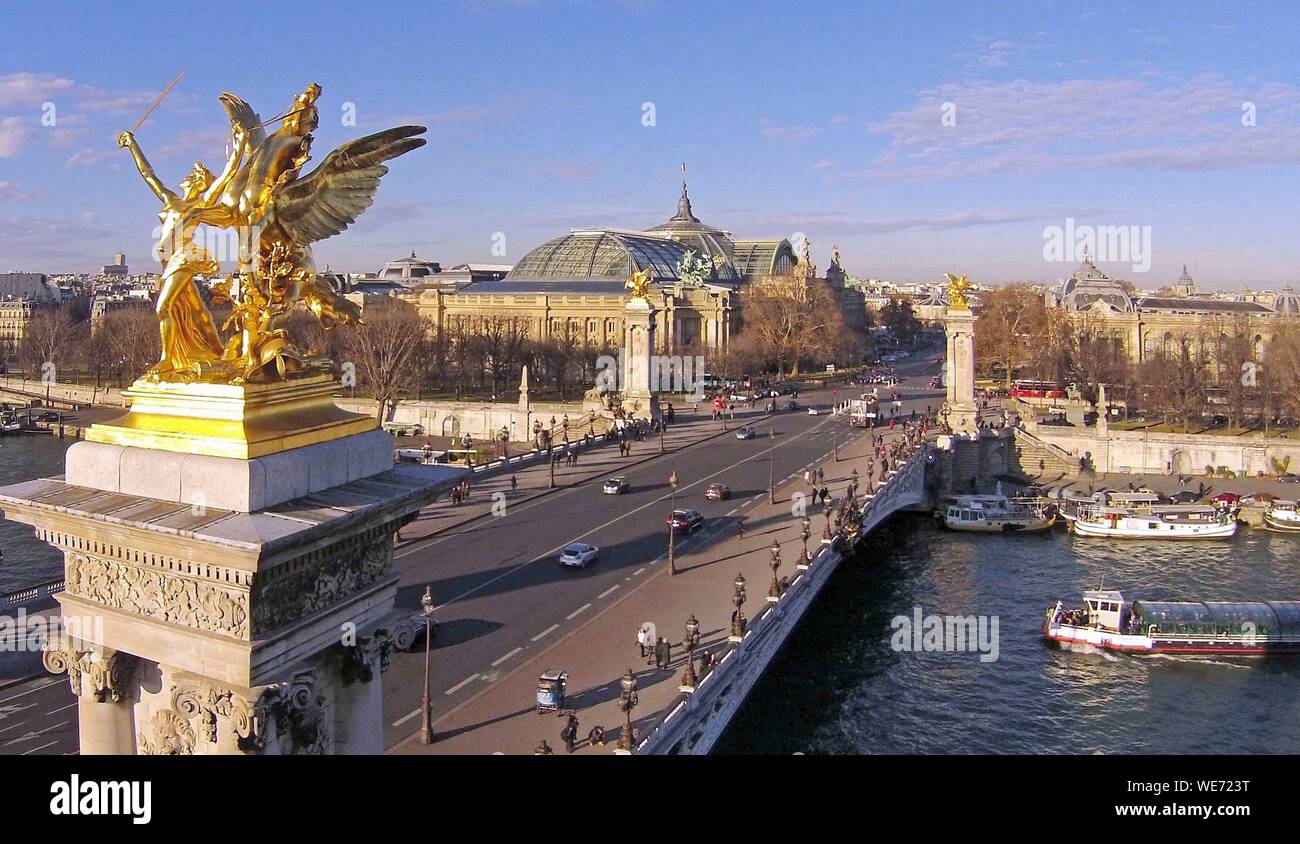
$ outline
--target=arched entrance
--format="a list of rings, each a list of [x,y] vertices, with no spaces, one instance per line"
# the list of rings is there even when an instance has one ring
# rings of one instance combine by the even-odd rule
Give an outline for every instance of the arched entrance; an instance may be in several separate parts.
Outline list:
[[[460,425],[458,417],[454,416],[448,416],[443,420],[442,429],[442,436],[455,437],[459,435],[460,431]]]

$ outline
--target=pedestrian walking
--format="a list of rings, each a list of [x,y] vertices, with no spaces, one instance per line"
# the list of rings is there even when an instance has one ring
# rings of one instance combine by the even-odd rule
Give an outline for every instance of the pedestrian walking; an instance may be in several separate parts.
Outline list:
[[[577,735],[578,735],[579,722],[574,713],[570,711],[567,714],[567,721],[561,732],[561,738],[564,743],[568,753],[572,753],[576,748]]]
[[[518,483],[517,476],[513,473],[510,478],[510,482],[511,492],[514,493],[517,489]]]
[[[638,629],[636,637],[640,653],[640,658],[645,659],[647,656],[647,649],[650,644],[649,632],[646,626],[643,625]]]
[[[738,541],[743,541],[745,532],[744,523],[743,519],[737,521],[737,537]]]

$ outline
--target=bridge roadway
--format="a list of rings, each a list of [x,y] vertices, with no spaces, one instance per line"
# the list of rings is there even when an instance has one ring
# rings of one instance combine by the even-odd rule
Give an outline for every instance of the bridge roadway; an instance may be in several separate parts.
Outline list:
[[[838,437],[843,459],[869,451],[865,432],[848,426],[846,417],[827,415],[833,397],[827,389],[799,395],[800,406],[818,406],[822,414],[742,412],[725,432],[706,416],[671,426],[663,456],[656,436],[636,444],[631,458],[621,458],[613,445],[581,453],[577,467],[557,467],[557,490],[546,492],[549,469],[539,464],[517,471],[518,488],[511,492],[507,475],[474,479],[471,501],[458,508],[440,501],[404,532],[394,560],[400,579],[397,607],[415,613],[426,583],[433,587],[439,625],[433,649],[433,706],[435,729],[449,737],[433,746],[434,752],[530,752],[542,737],[557,745],[559,722],[530,715],[525,726],[498,722],[531,710],[537,668],[552,660],[571,673],[570,702],[586,709],[587,701],[617,699],[617,678],[625,668],[648,669],[636,661],[635,630],[643,621],[653,621],[677,643],[687,614],[727,619],[739,555],[749,581],[747,615],[761,609],[771,576],[766,548],[778,534],[783,544],[783,574],[792,577],[799,552],[798,520],[788,516],[792,491],[803,490],[802,469],[823,464],[833,496],[842,495],[853,463],[833,464],[833,440]],[[44,676],[0,689],[0,754],[77,752],[76,711],[65,677]],[[398,752],[426,749],[408,740],[418,733],[424,649],[395,654],[384,681],[386,744]],[[678,472],[677,506],[700,510],[707,522],[694,536],[679,536],[676,554],[682,573],[670,580],[671,592],[695,595],[678,618],[645,617],[638,603],[623,603],[630,596],[656,592],[666,582],[666,518],[672,502],[667,476]],[[943,395],[924,386],[935,369],[930,350],[899,367],[905,412],[940,406]],[[600,558],[583,571],[558,565],[558,549],[578,539],[601,547]],[[782,504],[767,508],[769,429],[778,432],[770,457]],[[602,495],[599,482],[619,472],[628,476],[633,488],[623,495]],[[617,655],[617,674],[582,668],[596,652]],[[714,479],[731,486],[731,500],[706,501],[703,489]],[[756,439],[738,441],[733,430],[748,421],[760,432]],[[701,629],[705,643],[727,636],[715,621]],[[823,526],[819,507],[811,507],[814,546]],[[735,548],[736,520],[746,518],[746,540]],[[496,491],[505,499],[504,513],[491,513]],[[574,633],[604,629],[595,644]],[[573,657],[551,651],[559,646],[581,648]],[[500,686],[502,707],[490,702]],[[599,715],[612,728],[617,719]],[[583,732],[596,721],[583,718]],[[839,400],[854,388],[840,388]]]

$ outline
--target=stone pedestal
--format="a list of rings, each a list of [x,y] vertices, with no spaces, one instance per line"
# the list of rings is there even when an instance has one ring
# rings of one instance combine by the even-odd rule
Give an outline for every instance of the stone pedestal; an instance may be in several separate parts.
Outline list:
[[[978,430],[978,409],[974,393],[975,374],[974,365],[974,331],[975,317],[969,309],[956,310],[948,307],[945,314],[944,321],[947,339],[946,380],[946,394],[947,420],[954,433],[969,433]]]
[[[465,470],[451,466],[392,465],[392,440],[369,420],[370,430],[334,434],[311,444],[246,458],[193,454],[114,442],[88,442],[69,450],[66,478],[35,480],[0,488],[0,507],[7,518],[35,526],[38,536],[64,553],[66,590],[58,596],[67,637],[51,643],[44,656],[47,669],[67,675],[78,702],[82,754],[381,753],[383,729],[380,673],[386,665],[398,574],[392,568],[394,533]],[[217,445],[225,453],[276,439],[275,425],[261,425],[243,446],[235,435]],[[148,441],[147,430],[115,425],[135,442]],[[323,410],[345,430],[361,422]],[[184,422],[163,426],[175,432],[202,430]]]
[[[651,420],[660,417],[658,393],[655,341],[657,308],[646,299],[632,299],[625,306],[625,331],[624,335],[621,388],[623,411],[628,418]]]

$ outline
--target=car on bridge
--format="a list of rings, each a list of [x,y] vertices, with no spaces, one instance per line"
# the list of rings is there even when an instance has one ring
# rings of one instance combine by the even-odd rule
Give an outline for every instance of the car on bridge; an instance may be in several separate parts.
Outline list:
[[[748,440],[756,437],[756,433],[755,429],[749,426],[744,426],[736,431],[736,438],[740,440]]]
[[[698,511],[687,509],[674,510],[666,521],[667,525],[676,530],[693,531],[703,526],[704,518]]]
[[[579,568],[585,568],[588,563],[593,561],[598,557],[599,551],[598,547],[585,543],[572,543],[564,548],[559,559],[560,563],[566,567]]]
[[[712,482],[706,488],[704,494],[707,500],[721,500],[731,498],[731,490],[729,486],[720,482]]]
[[[629,479],[625,476],[620,475],[606,480],[601,487],[604,494],[618,495],[630,491],[631,486]]]

